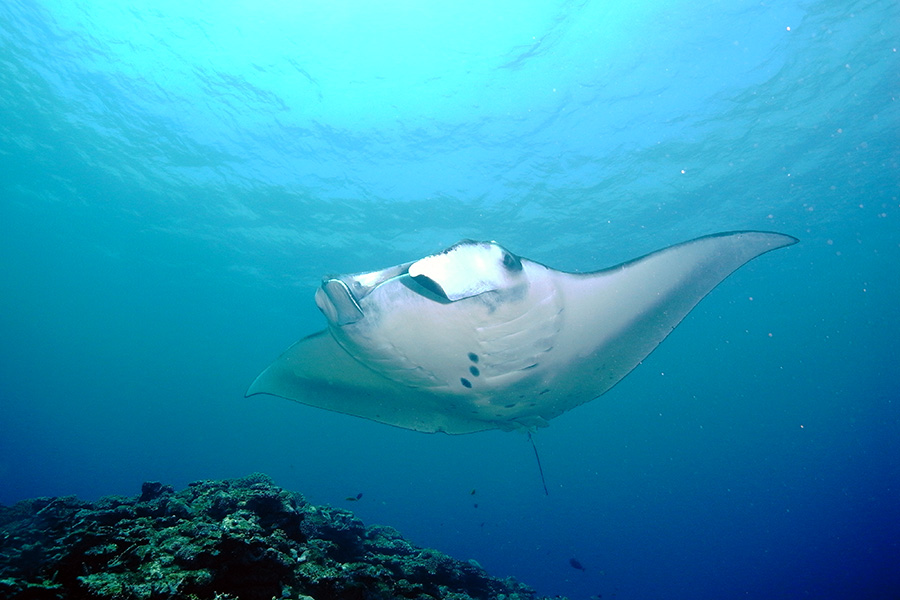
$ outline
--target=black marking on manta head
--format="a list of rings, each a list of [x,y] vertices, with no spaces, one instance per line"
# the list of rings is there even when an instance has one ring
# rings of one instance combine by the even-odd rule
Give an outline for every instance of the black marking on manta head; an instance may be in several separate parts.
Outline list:
[[[522,263],[520,258],[508,252],[504,252],[503,261],[503,266],[508,270],[513,272],[517,272],[523,269]]]
[[[440,304],[450,304],[451,302],[447,297],[441,286],[426,276],[421,275],[414,277],[402,278],[398,281],[406,287],[416,293]]]

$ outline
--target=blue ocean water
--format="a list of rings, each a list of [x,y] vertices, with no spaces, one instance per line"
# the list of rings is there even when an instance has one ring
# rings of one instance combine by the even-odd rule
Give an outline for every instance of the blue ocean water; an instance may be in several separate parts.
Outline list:
[[[478,562],[496,576],[515,576],[545,594],[574,598],[900,598],[900,376],[900,5],[894,0],[731,1],[387,2],[227,2],[6,0],[0,11],[0,504],[34,496],[136,494],[145,479],[174,484],[264,472],[311,501],[350,508],[368,524],[390,524],[416,543]],[[454,436],[415,433],[270,397],[242,397],[256,374],[296,339],[325,327],[312,299],[322,274],[373,270],[431,254],[463,238],[496,239],[514,252],[560,269],[594,271],[698,235],[737,229],[771,229],[800,237],[802,243],[752,261],[714,290],[648,359],[608,394],[559,417],[535,434],[550,494],[545,496],[526,435],[501,432]]]

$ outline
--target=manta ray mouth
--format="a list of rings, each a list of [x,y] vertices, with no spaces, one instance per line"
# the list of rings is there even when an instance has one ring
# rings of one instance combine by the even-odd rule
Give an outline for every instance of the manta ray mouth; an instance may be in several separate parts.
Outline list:
[[[339,279],[327,279],[316,292],[315,299],[317,306],[331,323],[342,326],[357,322],[362,319],[364,315],[355,297],[345,282]]]

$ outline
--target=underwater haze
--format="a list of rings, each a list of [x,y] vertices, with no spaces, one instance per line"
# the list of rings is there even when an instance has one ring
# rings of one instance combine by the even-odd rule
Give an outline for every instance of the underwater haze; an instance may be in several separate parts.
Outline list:
[[[37,496],[136,494],[147,479],[174,485],[262,472],[314,502],[350,509],[367,523],[393,526],[412,542],[480,563],[494,576],[514,576],[545,594],[587,598],[900,598],[900,4],[896,0],[471,2],[5,0],[0,14],[0,504]],[[243,397],[256,375],[297,339],[326,327],[312,297],[323,275],[376,270],[432,254],[464,238],[498,241],[513,252],[557,269],[591,272],[703,234],[744,229],[779,231],[801,243],[755,259],[716,288],[641,365],[606,395],[560,416],[533,434],[550,494],[546,494],[525,432],[492,431],[459,436],[417,433],[268,396]]]

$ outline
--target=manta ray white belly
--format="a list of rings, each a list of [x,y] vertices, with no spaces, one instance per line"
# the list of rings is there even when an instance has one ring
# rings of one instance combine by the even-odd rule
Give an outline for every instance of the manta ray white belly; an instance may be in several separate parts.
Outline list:
[[[332,333],[345,350],[366,366],[390,379],[402,384],[429,390],[486,397],[498,393],[540,365],[552,348],[562,326],[562,300],[554,281],[543,272],[545,268],[533,263],[529,267],[529,284],[489,291],[455,302],[441,303],[416,291],[406,282],[380,286],[360,303],[367,318],[347,326],[332,329]]]
[[[644,359],[707,293],[742,264],[765,252],[796,243],[796,238],[768,232],[737,232],[708,236],[665,249],[609,269],[587,274],[563,273],[514,255],[495,243],[464,241],[438,254],[384,270],[326,279],[315,300],[329,321],[329,329],[297,342],[256,379],[246,395],[265,393],[418,431],[464,433],[494,428],[509,429],[545,426],[548,420],[607,391]]]

